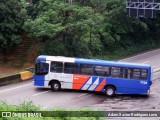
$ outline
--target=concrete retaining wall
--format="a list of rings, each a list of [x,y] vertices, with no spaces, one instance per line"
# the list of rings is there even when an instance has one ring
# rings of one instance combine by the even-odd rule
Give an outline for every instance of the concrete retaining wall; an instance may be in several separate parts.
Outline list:
[[[0,79],[0,86],[2,86],[10,84],[17,83],[22,81],[20,78],[20,74],[16,74],[14,75],[9,76],[1,78]]]
[[[20,72],[21,80],[28,80],[32,78],[33,77],[33,73],[29,71],[23,71],[25,72]]]
[[[25,71],[17,74],[16,74],[5,77],[0,78],[0,86],[4,86],[5,85],[17,83],[21,82],[25,80],[29,80],[32,79],[33,75],[34,74],[29,71]]]

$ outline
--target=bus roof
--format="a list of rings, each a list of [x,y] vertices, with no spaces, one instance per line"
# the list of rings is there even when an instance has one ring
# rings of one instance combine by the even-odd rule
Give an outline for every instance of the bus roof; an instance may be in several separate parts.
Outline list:
[[[126,67],[130,67],[143,68],[147,68],[152,67],[148,64],[133,63],[127,62],[112,61],[106,60],[97,59],[93,59],[77,58],[70,57],[58,56],[54,56],[40,55],[37,59],[37,61],[59,61],[63,62],[78,63],[88,64],[101,65],[112,66],[123,67],[121,66]]]
[[[134,63],[126,62],[112,61],[105,60],[93,59],[87,59],[80,58],[76,59],[76,62],[79,63],[91,64],[100,65],[117,66],[120,67],[124,66],[122,67],[139,67],[137,68],[141,67],[139,68],[145,68],[152,67],[150,65],[146,64]]]

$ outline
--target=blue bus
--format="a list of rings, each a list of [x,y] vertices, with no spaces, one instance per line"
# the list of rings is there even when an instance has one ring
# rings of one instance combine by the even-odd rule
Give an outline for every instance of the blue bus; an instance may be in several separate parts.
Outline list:
[[[74,58],[70,57],[56,56],[52,56],[42,55],[37,58],[35,67],[34,84],[36,86],[44,86],[51,87],[51,90],[55,91],[59,91],[61,89],[70,89],[79,90],[98,91],[103,92],[108,96],[113,96],[116,94],[147,94],[149,93],[151,84],[152,84],[151,79],[151,66],[147,64],[142,64],[123,62],[94,59]]]

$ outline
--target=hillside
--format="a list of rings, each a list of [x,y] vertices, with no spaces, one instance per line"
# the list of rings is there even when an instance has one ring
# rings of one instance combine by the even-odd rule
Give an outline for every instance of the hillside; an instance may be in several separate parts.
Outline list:
[[[0,7],[1,11],[0,12],[2,20],[0,26],[0,64],[3,65],[3,61],[9,60],[4,66],[10,66],[22,68],[34,66],[34,63],[37,56],[42,54],[51,55],[55,55],[75,57],[93,58],[108,59],[117,59],[148,50],[160,47],[159,31],[160,25],[160,14],[157,10],[157,19],[145,18],[138,18],[128,17],[126,14],[126,0],[83,0],[79,1],[77,0],[71,1],[65,0],[56,0],[52,1],[44,0],[32,0],[32,4],[28,5],[24,0],[18,1],[7,0],[4,2],[0,2],[1,6]],[[25,34],[27,36],[22,36]]]

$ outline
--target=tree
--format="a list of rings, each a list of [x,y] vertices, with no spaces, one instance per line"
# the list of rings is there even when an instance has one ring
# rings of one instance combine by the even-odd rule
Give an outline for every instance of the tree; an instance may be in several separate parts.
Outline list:
[[[149,47],[154,43],[154,47],[157,41],[159,44],[159,29],[160,23],[159,17],[155,20],[139,18],[134,18],[126,16],[126,0],[33,0],[33,5],[28,7],[29,8],[27,12],[30,17],[25,23],[25,28],[28,33],[33,37],[37,37],[46,41],[44,46],[40,50],[40,54],[61,55],[72,56],[85,57],[101,56],[106,55],[106,53],[116,54],[127,52],[133,53],[135,52],[144,50]]]
[[[4,57],[4,62],[8,61],[7,60],[7,49],[11,47],[20,43],[20,35],[21,35],[23,30],[22,29],[23,24],[25,19],[25,11],[21,2],[22,1],[16,0],[1,0],[0,3],[0,46],[3,51]]]
[[[103,41],[103,45],[111,51],[118,52],[116,51],[120,51],[121,48],[127,50],[132,49],[135,45],[136,47],[136,43],[141,45],[144,40],[144,33],[147,33],[148,29],[148,27],[147,22],[142,19],[135,18],[129,17],[126,14],[126,10],[125,6],[126,6],[125,0],[107,0],[104,14],[105,18],[105,29],[101,35],[103,36],[101,40]],[[116,48],[118,47],[119,49]]]
[[[28,31],[29,32],[31,36],[38,37],[44,40],[49,40],[49,42],[53,46],[51,51],[60,50],[53,53],[51,53],[55,55],[78,56],[86,55],[84,54],[96,53],[95,50],[99,50],[102,46],[99,40],[98,27],[101,23],[102,20],[103,22],[103,16],[96,12],[90,7],[86,6],[81,6],[77,4],[72,4],[70,3],[72,2],[55,0],[56,1],[41,0],[36,5],[36,9],[40,10],[35,18],[28,19],[25,23],[26,31]],[[46,51],[49,49],[47,46]],[[83,52],[85,48],[86,52]],[[91,45],[91,41],[92,43],[92,48]],[[59,49],[60,47],[61,45],[61,49]],[[50,52],[47,54],[51,54]]]

